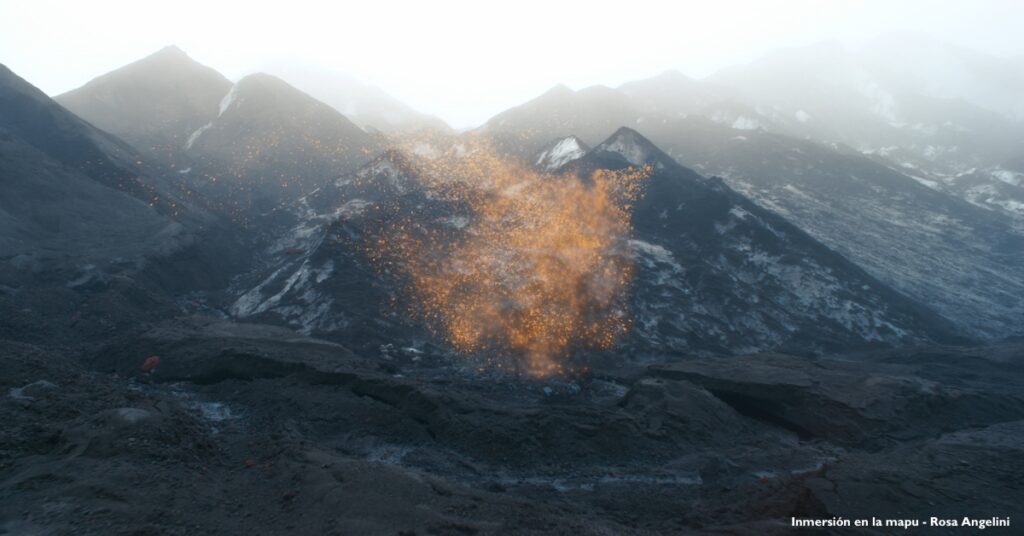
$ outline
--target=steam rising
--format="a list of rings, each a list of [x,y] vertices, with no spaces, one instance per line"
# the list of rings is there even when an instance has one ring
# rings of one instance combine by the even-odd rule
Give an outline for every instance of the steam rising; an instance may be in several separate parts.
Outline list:
[[[630,326],[627,301],[633,267],[626,243],[631,234],[630,213],[648,170],[631,168],[621,171],[597,170],[587,177],[546,174],[507,159],[482,142],[470,147],[461,144],[451,150],[457,155],[429,160],[417,174],[429,197],[446,199],[464,215],[446,217],[447,225],[424,225],[422,215],[409,214],[383,229],[370,248],[371,258],[397,271],[402,278],[408,312],[461,352],[491,357],[497,366],[540,376],[567,372],[567,360],[575,350],[611,347]]]

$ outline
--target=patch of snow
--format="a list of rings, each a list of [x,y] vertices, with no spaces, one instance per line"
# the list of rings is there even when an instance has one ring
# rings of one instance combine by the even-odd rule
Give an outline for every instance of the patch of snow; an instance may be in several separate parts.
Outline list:
[[[577,138],[573,136],[569,136],[559,141],[551,148],[541,153],[534,164],[549,171],[559,168],[567,163],[582,157],[585,153]]]
[[[1024,174],[1022,174],[1000,168],[992,172],[993,177],[1002,182],[1015,186],[1024,186]]]
[[[659,262],[671,265],[681,271],[683,269],[676,262],[671,252],[662,246],[635,239],[631,239],[628,243],[634,251],[646,255]]]
[[[389,158],[381,158],[370,165],[361,169],[356,173],[356,177],[363,181],[380,181],[393,187],[399,195],[404,194],[411,187],[414,180],[404,174],[401,170],[400,166]],[[352,181],[344,178],[336,182],[337,186],[341,187]]]
[[[334,214],[337,218],[347,220],[360,215],[364,212],[366,208],[372,205],[372,203],[362,199],[356,198],[346,202],[336,209]]]
[[[616,137],[610,142],[604,144],[600,147],[606,151],[618,154],[625,158],[631,164],[637,166],[641,166],[647,163],[649,155],[647,151],[635,138],[631,133],[623,133]]]
[[[729,210],[729,214],[737,219],[744,220],[752,216],[748,211],[738,205],[733,207]]]
[[[193,405],[203,418],[213,422],[221,422],[237,418],[236,416],[227,405],[221,402],[198,402]]]
[[[432,144],[422,141],[418,141],[412,148],[412,152],[418,156],[432,159],[438,157],[438,151]]]
[[[9,397],[15,400],[24,401],[31,401],[35,399],[30,393],[37,394],[44,391],[54,390],[57,389],[57,385],[46,380],[39,380],[18,388],[11,388],[8,393]]]
[[[443,221],[445,224],[456,229],[463,229],[468,225],[469,221],[468,217],[462,216],[454,216],[444,219]]]
[[[755,130],[761,128],[760,122],[756,119],[745,116],[739,116],[732,122],[731,127],[738,130]]]
[[[642,266],[653,271],[653,282],[657,285],[670,285],[680,289],[677,281],[684,272],[683,268],[676,260],[671,252],[662,246],[639,240],[631,239],[628,243],[635,256]]]
[[[202,134],[213,126],[212,122],[204,125],[193,132],[189,137],[185,145],[185,150],[190,149],[197,140]]]
[[[907,176],[913,179],[919,183],[927,187],[935,190],[939,190],[941,186],[937,181],[932,180],[921,177],[917,175],[908,173]]]
[[[324,281],[333,273],[334,269],[334,260],[328,260],[321,268],[320,270],[316,272],[315,282],[318,284]]]
[[[891,126],[897,128],[901,128],[905,126],[905,122],[901,121],[897,112],[897,105],[894,97],[883,89],[875,82],[869,79],[862,79],[858,85],[859,92],[868,100],[869,107],[872,112],[886,121]]]
[[[235,84],[220,102],[219,107],[218,117],[222,116],[231,106],[237,102],[241,102],[238,98],[238,84]]]

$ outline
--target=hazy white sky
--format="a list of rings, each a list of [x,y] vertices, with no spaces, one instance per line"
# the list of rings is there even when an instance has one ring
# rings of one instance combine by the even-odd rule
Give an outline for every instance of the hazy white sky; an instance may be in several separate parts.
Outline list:
[[[310,63],[346,72],[380,87],[419,110],[437,115],[458,127],[478,125],[497,112],[531,98],[559,82],[577,88],[595,84],[614,85],[674,68],[697,78],[722,67],[751,60],[772,49],[834,39],[855,47],[884,32],[915,31],[998,55],[1024,54],[1024,0],[755,0],[655,1],[648,0],[590,1],[523,0],[500,2],[450,0],[331,2],[296,0],[280,2],[193,0],[146,1],[142,0],[0,0],[0,61],[51,95],[77,87],[90,79],[174,43],[195,59],[236,79],[267,64],[296,57]]]

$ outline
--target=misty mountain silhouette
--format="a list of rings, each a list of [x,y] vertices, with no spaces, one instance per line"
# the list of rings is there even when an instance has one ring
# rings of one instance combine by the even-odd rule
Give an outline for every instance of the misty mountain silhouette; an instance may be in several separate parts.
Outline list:
[[[619,125],[630,125],[662,147],[671,157],[708,175],[716,175],[763,206],[777,212],[890,285],[972,330],[972,335],[995,340],[1020,332],[1021,302],[1006,297],[1024,292],[1019,226],[1010,219],[959,199],[958,195],[925,178],[923,173],[833,142],[801,140],[786,134],[785,123],[759,114],[711,86],[702,86],[699,92],[726,97],[708,100],[694,89],[694,81],[672,74],[623,85],[621,90],[605,88],[573,92],[567,88],[552,91],[492,118],[481,130],[511,155],[535,154],[550,140],[574,134],[589,144],[610,134]],[[979,171],[977,180],[986,193],[1006,189],[1004,205],[1024,193]]]
[[[168,46],[142,59],[94,79],[83,86],[55,97],[57,102],[94,125],[128,142],[144,153],[158,156],[163,160],[173,163],[177,162],[190,134],[216,117],[219,103],[231,87],[232,83],[219,73],[193,60],[182,50],[174,46]]]
[[[652,172],[632,215],[636,234],[629,244],[638,269],[633,285],[634,328],[622,346],[635,356],[665,352],[738,352],[780,350],[799,353],[823,353],[840,349],[961,340],[950,322],[878,281],[781,218],[761,208],[716,179],[706,179],[679,164],[635,131],[621,127],[608,139],[556,171],[587,177],[595,170],[652,165]],[[240,317],[287,323],[307,333],[351,343],[373,333],[369,346],[395,340],[408,345],[425,335],[395,322],[374,321],[375,316],[387,318],[391,282],[372,269],[358,238],[386,223],[396,200],[424,226],[468,216],[461,204],[447,204],[419,186],[428,162],[417,165],[417,156],[392,151],[303,201],[304,221],[277,241],[277,261],[262,268],[233,309]],[[299,255],[281,255],[286,245]]]

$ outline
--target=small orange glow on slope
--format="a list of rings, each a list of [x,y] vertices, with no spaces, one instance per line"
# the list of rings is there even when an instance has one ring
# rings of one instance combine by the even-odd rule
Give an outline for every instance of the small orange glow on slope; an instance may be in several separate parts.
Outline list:
[[[627,301],[633,267],[626,244],[631,234],[630,214],[648,169],[598,170],[588,177],[546,174],[499,156],[485,143],[459,147],[458,156],[424,160],[419,177],[426,190],[466,208],[466,215],[456,230],[431,228],[416,223],[416,215],[410,215],[383,232],[371,247],[371,256],[396,268],[406,281],[408,311],[461,352],[492,356],[496,366],[540,376],[567,372],[566,359],[573,349],[610,348],[630,326]]]

